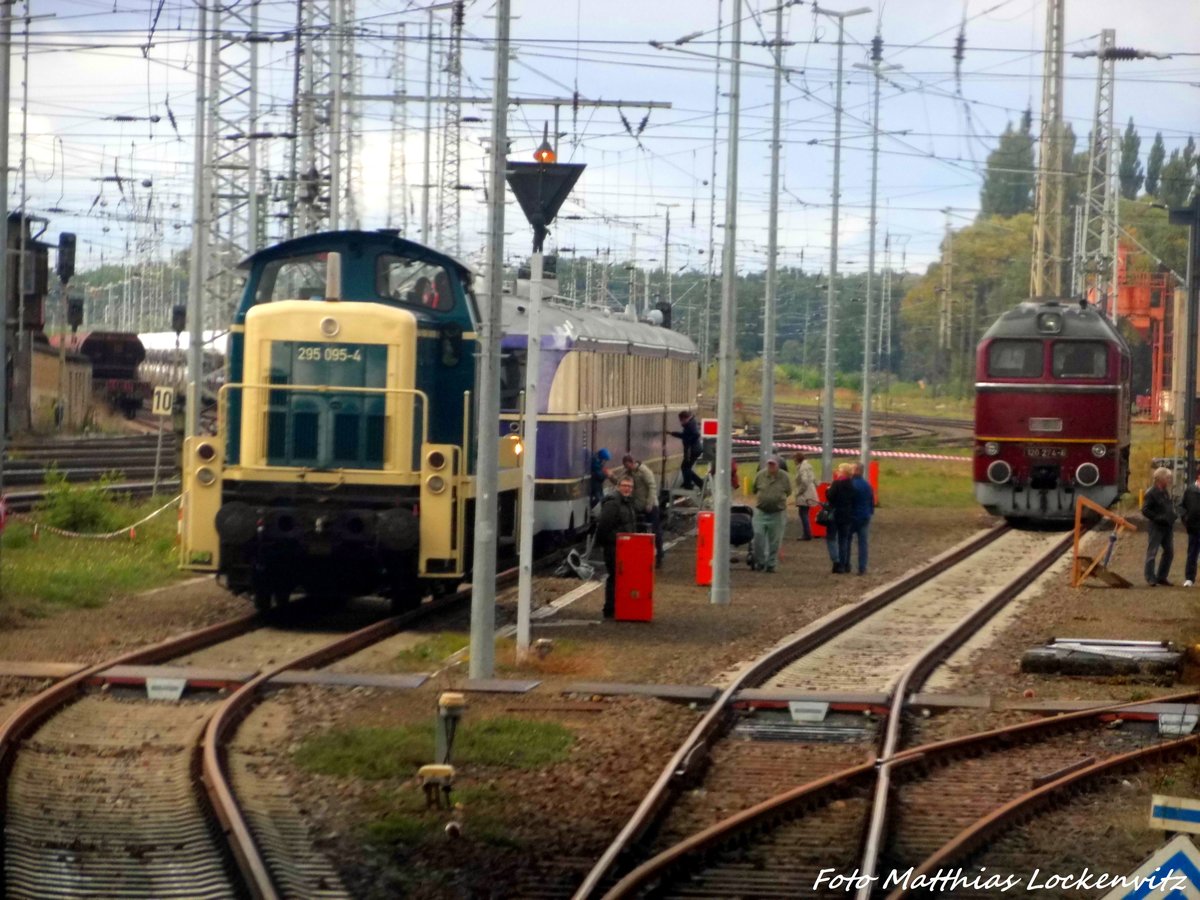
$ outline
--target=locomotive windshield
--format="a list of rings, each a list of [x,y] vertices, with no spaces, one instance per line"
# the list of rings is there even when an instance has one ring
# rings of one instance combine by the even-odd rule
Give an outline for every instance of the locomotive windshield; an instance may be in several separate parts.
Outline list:
[[[1022,340],[996,339],[988,347],[987,371],[989,377],[1008,378],[1036,378],[1041,376],[1043,371],[1043,342],[1036,340]]]
[[[264,268],[260,277],[256,294],[256,303],[293,299],[323,299],[326,285],[326,254],[321,253],[304,256],[292,257],[269,262]]]
[[[1059,342],[1054,345],[1052,359],[1052,375],[1057,378],[1104,378],[1107,373],[1107,346],[1100,342]]]
[[[455,297],[448,274],[442,267],[426,262],[392,254],[384,254],[379,257],[377,267],[377,290],[380,296],[412,305],[417,305],[443,312],[453,309],[455,305]]]

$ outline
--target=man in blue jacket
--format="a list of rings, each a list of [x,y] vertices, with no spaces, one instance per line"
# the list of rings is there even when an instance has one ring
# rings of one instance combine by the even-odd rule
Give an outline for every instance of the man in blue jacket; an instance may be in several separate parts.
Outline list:
[[[863,576],[866,572],[868,563],[868,537],[870,521],[874,511],[874,493],[869,483],[863,476],[864,469],[861,463],[854,465],[851,483],[853,491],[853,515],[851,523],[851,536],[858,541],[858,574]]]

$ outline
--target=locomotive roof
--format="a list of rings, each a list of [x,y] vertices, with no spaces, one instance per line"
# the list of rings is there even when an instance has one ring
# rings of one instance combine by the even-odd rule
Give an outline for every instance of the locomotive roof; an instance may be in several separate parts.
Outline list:
[[[619,315],[606,315],[600,310],[567,307],[554,303],[544,302],[540,312],[539,326],[543,335],[559,338],[552,344],[561,348],[590,345],[633,345],[659,351],[661,355],[681,355],[692,356],[697,353],[695,345],[688,337],[665,327],[631,320]],[[505,336],[524,336],[528,334],[527,299],[507,295],[502,300],[502,331]],[[543,337],[543,347],[548,345]]]
[[[1039,337],[1059,339],[1086,339],[1124,342],[1120,335],[1109,321],[1091,304],[1082,308],[1078,302],[1071,300],[1061,302],[1053,300],[1024,301],[1002,314],[983,335],[983,340],[995,338],[1020,338]],[[1059,313],[1062,317],[1062,331],[1052,333],[1039,331],[1037,327],[1037,315],[1049,312]]]
[[[249,256],[239,264],[239,268],[248,269],[257,261],[323,252],[339,251],[352,244],[374,248],[378,250],[389,250],[398,254],[411,256],[415,253],[431,260],[444,267],[456,270],[463,279],[467,280],[470,274],[469,268],[453,258],[429,247],[400,237],[397,232],[389,230],[368,231],[364,230],[342,230],[315,233],[274,244]]]

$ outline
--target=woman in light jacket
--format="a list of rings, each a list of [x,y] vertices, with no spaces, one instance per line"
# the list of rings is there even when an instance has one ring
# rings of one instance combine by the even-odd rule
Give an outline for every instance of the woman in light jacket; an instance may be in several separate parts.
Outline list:
[[[819,505],[815,475],[812,467],[802,452],[797,452],[794,457],[796,465],[796,494],[795,501],[802,529],[800,540],[807,541],[812,540],[810,520],[810,508]]]

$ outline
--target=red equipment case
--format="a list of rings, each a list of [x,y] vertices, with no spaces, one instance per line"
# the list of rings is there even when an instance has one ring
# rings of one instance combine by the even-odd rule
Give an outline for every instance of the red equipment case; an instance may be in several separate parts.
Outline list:
[[[650,534],[619,533],[617,537],[616,556],[615,618],[620,621],[651,621],[653,614],[653,596],[655,576],[655,536]]]

